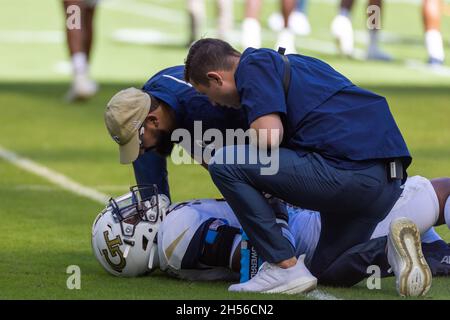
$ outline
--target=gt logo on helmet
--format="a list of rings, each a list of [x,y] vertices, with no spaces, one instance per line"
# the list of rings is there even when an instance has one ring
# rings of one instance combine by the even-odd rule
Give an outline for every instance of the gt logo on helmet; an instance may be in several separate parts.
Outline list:
[[[106,244],[108,248],[109,249],[103,249],[102,252],[104,256],[106,261],[115,271],[120,272],[124,269],[126,265],[126,261],[121,250],[120,249],[120,245],[123,245],[122,240],[120,236],[118,235],[114,238],[110,240],[108,235],[108,231],[104,231],[103,233]],[[118,255],[120,259],[120,261],[116,264],[114,263],[110,260],[108,252],[110,253],[112,257],[116,257]]]

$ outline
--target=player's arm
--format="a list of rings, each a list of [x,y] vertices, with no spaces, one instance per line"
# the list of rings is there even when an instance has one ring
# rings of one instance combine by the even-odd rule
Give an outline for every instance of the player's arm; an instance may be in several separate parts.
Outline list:
[[[230,226],[227,222],[222,219],[210,218],[199,227],[188,247],[182,266],[187,269],[194,269],[200,265],[214,267],[230,268],[230,259],[235,239],[236,236],[240,236],[240,229],[235,227]]]
[[[156,184],[158,188],[158,192],[161,194],[165,194],[170,200],[170,192],[169,188],[167,167],[166,158],[159,155],[153,151],[149,151],[139,156],[136,161],[133,162],[133,166],[136,180],[138,184]]]
[[[230,269],[231,249],[239,247],[236,244],[240,237],[240,229],[228,225],[227,221],[213,216],[212,213],[201,212],[198,208],[203,208],[200,200],[192,202],[181,203],[173,207],[159,231],[158,236],[158,249],[160,253],[160,269],[168,274],[182,279],[211,281],[212,280],[230,280],[237,281],[240,274]],[[204,215],[211,215],[207,220]],[[177,243],[176,247],[172,243]]]

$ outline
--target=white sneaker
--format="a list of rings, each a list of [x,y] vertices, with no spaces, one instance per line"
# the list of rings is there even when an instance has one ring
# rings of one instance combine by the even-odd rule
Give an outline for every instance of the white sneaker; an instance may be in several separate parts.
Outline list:
[[[309,22],[308,18],[303,12],[297,11],[293,11],[290,16],[289,18],[289,22],[288,23],[290,28],[293,30],[295,34],[302,36],[306,36],[310,34],[311,32],[311,26]]]
[[[284,19],[281,13],[277,12],[275,12],[271,14],[268,19],[268,25],[271,30],[277,32],[281,31],[284,27]]]
[[[283,47],[286,49],[285,54],[296,54],[295,41],[295,34],[289,29],[285,28],[280,31],[278,35],[277,43],[275,49],[276,51],[279,47]]]
[[[289,18],[288,25],[291,30],[297,35],[302,36],[308,36],[311,32],[311,26],[309,22],[308,17],[302,12],[294,10],[291,14]],[[280,32],[284,27],[284,21],[283,17],[280,13],[276,12],[277,13],[272,13],[269,17],[268,22],[269,28],[273,31]]]
[[[349,56],[353,56],[354,46],[354,37],[352,24],[351,20],[347,17],[343,15],[337,15],[333,20],[331,26],[331,33],[335,38],[337,42],[339,51],[344,55]]]
[[[432,275],[429,267],[422,253],[420,235],[418,228],[412,221],[404,217],[400,217],[392,221],[390,225],[390,231],[388,237],[388,249],[387,253],[388,261],[391,266],[396,278],[396,288],[400,296],[422,296],[426,294],[431,287]]]
[[[243,48],[245,49],[249,47],[258,48],[262,47],[261,46],[261,28],[260,24],[258,20],[253,18],[245,18],[242,24],[242,36],[241,43]]]
[[[312,275],[305,265],[304,262],[305,254],[299,257],[296,265],[290,268],[284,269],[277,266],[277,265],[266,262],[262,264],[257,274],[250,280],[244,283],[231,285],[228,290],[232,292],[249,292],[272,293],[278,293],[291,294],[304,293],[312,290],[317,287],[317,278]]]
[[[79,74],[74,76],[74,79],[71,87],[66,97],[68,101],[72,101],[89,99],[97,93],[98,89],[98,85],[91,79],[90,79],[88,75],[84,74]]]

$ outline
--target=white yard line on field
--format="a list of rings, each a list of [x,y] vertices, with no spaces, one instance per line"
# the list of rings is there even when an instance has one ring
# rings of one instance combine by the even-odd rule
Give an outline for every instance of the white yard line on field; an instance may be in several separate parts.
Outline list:
[[[20,184],[15,186],[9,187],[12,189],[16,191],[27,191],[48,192],[52,192],[60,190],[60,187],[54,185],[38,184]],[[92,186],[93,189],[98,190],[112,192],[120,192],[124,193],[128,191],[129,191],[129,186],[125,185],[98,185],[96,186]]]
[[[339,298],[338,298],[330,294],[317,289],[306,294],[307,297],[311,299],[320,300],[344,300]]]
[[[84,186],[74,181],[62,174],[51,169],[19,155],[0,146],[0,158],[1,158],[22,169],[39,176],[56,185],[63,189],[78,195],[92,200],[99,203],[105,204],[111,197],[92,188]]]
[[[186,41],[183,36],[179,36],[159,31],[152,29],[130,29],[119,29],[115,30],[112,34],[112,38],[117,41],[129,44],[148,45],[183,45]]]
[[[64,35],[62,31],[54,30],[0,30],[0,43],[28,44],[33,43],[56,44],[63,43],[64,39]]]

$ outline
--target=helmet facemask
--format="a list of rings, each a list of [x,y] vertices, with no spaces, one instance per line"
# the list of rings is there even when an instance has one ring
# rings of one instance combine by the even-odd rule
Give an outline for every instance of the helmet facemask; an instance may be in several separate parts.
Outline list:
[[[162,217],[159,206],[157,185],[137,185],[130,188],[131,192],[119,197],[109,199],[109,205],[112,210],[113,217],[120,223],[123,237],[133,237],[137,224],[142,221],[146,221],[154,224],[158,222]]]

